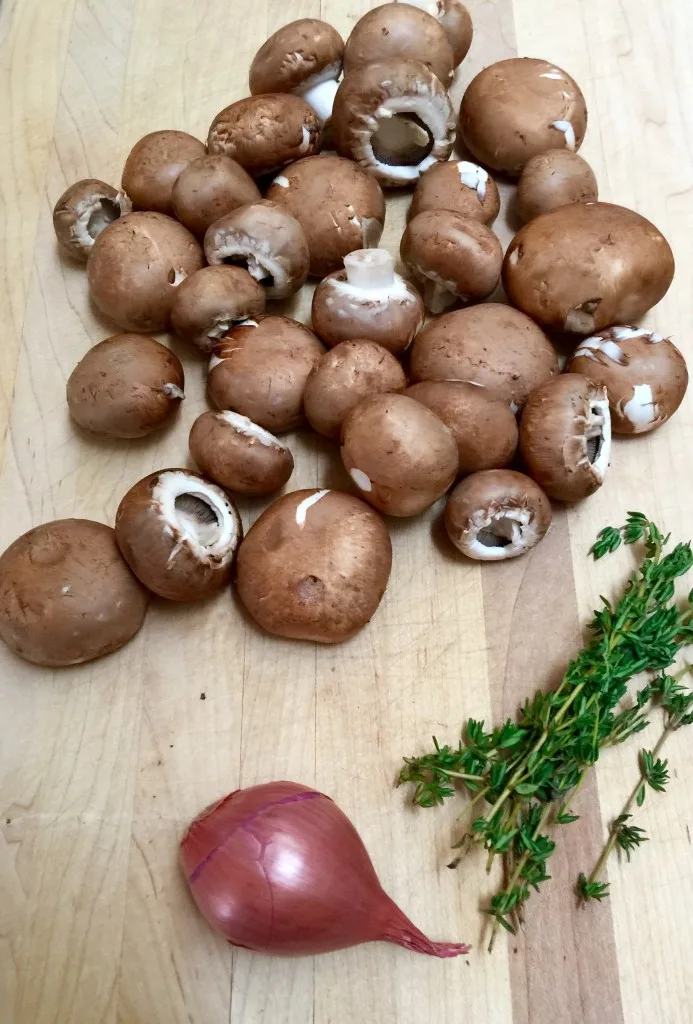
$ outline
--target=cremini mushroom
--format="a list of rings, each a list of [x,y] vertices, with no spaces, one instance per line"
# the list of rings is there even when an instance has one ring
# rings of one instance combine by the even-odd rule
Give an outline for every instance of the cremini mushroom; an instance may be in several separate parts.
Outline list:
[[[175,182],[172,192],[172,210],[177,219],[199,238],[203,238],[208,227],[221,217],[241,206],[259,201],[261,197],[260,191],[252,178],[239,163],[229,157],[219,154],[210,154],[193,161],[187,165]]]
[[[265,308],[265,291],[241,266],[205,266],[183,281],[176,291],[171,310],[171,325],[176,334],[193,344],[203,352],[209,354],[217,343],[233,326],[263,313]]]
[[[210,153],[228,156],[235,160],[254,177],[265,175],[301,158],[318,154],[322,144],[322,123],[313,109],[301,98],[291,94],[275,93],[251,96],[231,104],[216,116],[209,130],[208,149]]]
[[[518,181],[516,197],[516,211],[521,221],[525,223],[544,213],[570,203],[581,202],[595,202],[598,198],[598,183],[592,168],[580,155],[567,149],[552,149],[533,156],[525,165]]]
[[[500,211],[500,195],[495,181],[483,167],[469,161],[463,160],[437,163],[430,167],[420,178],[415,189],[409,213],[410,219],[427,210],[447,210],[488,225],[492,224]]]
[[[458,0],[406,0],[410,5],[421,9],[436,19],[444,30],[453,51],[453,62],[455,67],[461,63],[469,51],[473,38],[473,26],[471,17],[466,7]],[[405,2],[405,0],[394,0],[394,2]]]
[[[126,194],[97,179],[84,179],[73,184],[60,196],[53,210],[53,224],[57,240],[61,248],[72,257],[83,262],[87,261],[97,236],[111,223],[132,210],[132,203]]]
[[[453,50],[445,31],[438,21],[423,9],[408,4],[388,3],[369,11],[357,22],[347,40],[344,55],[344,68],[345,76],[358,67],[369,66],[382,61],[412,60],[423,63],[429,71],[439,79],[445,89],[450,85],[455,64]]]
[[[193,136],[181,131],[163,130],[148,134],[135,144],[126,161],[122,178],[123,189],[130,198],[135,210],[154,211],[165,214],[172,214],[172,190],[177,179],[186,166],[206,153],[205,145]]]
[[[284,486],[293,472],[294,462],[290,449],[276,437],[246,417],[231,411],[214,412],[206,411],[193,422],[189,437],[189,446],[192,457],[204,475],[225,489],[248,496],[266,495]]]

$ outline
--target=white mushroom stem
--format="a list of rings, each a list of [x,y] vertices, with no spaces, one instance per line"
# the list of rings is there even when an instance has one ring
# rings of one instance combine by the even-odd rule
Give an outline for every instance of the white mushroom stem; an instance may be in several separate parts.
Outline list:
[[[435,316],[440,314],[457,302],[457,295],[439,281],[427,278],[424,285],[424,303],[428,311]]]
[[[323,123],[330,119],[336,94],[339,84],[337,80],[341,69],[337,67],[336,74],[331,69],[329,78],[316,81],[323,76],[316,76],[307,83],[300,91],[296,90],[299,95],[311,106]]]
[[[395,283],[394,259],[390,253],[382,249],[361,249],[346,255],[343,260],[349,284],[357,288],[366,289],[381,289],[388,288]]]
[[[612,438],[611,427],[611,416],[607,397],[593,399],[590,404],[585,433],[585,459],[591,463],[593,471],[599,480],[603,480],[610,463]]]
[[[181,400],[185,399],[185,395],[183,390],[179,386],[174,383],[167,383],[162,386],[162,391],[169,397]]]

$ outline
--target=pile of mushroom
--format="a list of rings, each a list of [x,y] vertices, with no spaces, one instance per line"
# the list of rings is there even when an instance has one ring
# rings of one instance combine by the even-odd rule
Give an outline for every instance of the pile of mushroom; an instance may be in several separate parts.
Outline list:
[[[373,9],[355,24],[346,42],[330,24],[308,17],[284,26],[262,46],[249,67],[249,97],[230,98],[206,132],[206,142],[180,130],[154,130],[132,146],[119,188],[91,178],[72,184],[56,202],[53,223],[62,256],[85,263],[90,299],[116,327],[82,357],[67,381],[67,406],[83,443],[123,444],[157,430],[180,430],[180,464],[131,481],[110,527],[78,519],[43,524],[16,540],[0,558],[0,637],[25,659],[55,666],[91,659],[122,646],[142,625],[150,593],[171,601],[196,601],[235,587],[248,613],[264,630],[285,637],[328,643],[347,640],[376,613],[388,581],[393,550],[385,517],[440,513],[457,558],[495,561],[520,556],[539,544],[552,524],[552,502],[579,502],[603,485],[614,449],[612,436],[650,432],[672,418],[689,384],[685,360],[671,340],[638,322],[666,294],[674,274],[674,258],[663,234],[639,213],[599,200],[597,177],[578,151],[587,131],[586,99],[570,74],[548,61],[516,57],[487,67],[470,82],[457,112],[447,91],[472,42],[472,21],[461,0],[396,0]],[[318,459],[325,486],[270,496],[287,486],[294,468],[294,436],[276,436],[308,427],[326,439],[311,446],[342,464]],[[206,379],[209,409],[196,407],[186,426],[175,413],[185,396],[182,364],[157,332],[170,330],[202,360],[199,380],[188,371],[188,396]],[[387,214],[383,185],[414,192],[400,247],[401,262],[379,246]],[[505,251],[493,227],[502,208],[494,172],[519,180],[510,205],[522,226]],[[312,324],[289,316],[313,277]],[[562,373],[554,330],[575,343]],[[99,600],[89,600],[92,578],[99,582]],[[199,473],[184,467],[187,446]],[[258,518],[257,499],[270,500]]]

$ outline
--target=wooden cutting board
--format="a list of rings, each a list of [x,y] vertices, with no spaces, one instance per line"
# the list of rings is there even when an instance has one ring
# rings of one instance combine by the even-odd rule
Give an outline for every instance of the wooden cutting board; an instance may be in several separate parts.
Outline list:
[[[630,567],[627,553],[594,566],[585,556],[598,528],[640,507],[680,538],[691,537],[693,405],[689,400],[675,421],[650,438],[618,443],[606,487],[570,513],[560,512],[547,542],[516,564],[480,567],[457,558],[442,539],[437,515],[391,523],[395,557],[392,583],[374,622],[350,643],[332,649],[282,642],[249,626],[228,593],[203,606],[154,605],[139,637],[115,657],[55,673],[25,665],[0,649],[0,1017],[4,1024],[242,1024],[429,1024],[673,1024],[693,1021],[693,858],[691,849],[693,746],[684,732],[668,745],[673,778],[667,795],[650,800],[638,818],[652,837],[627,867],[611,863],[612,897],[606,904],[578,911],[571,890],[578,873],[591,866],[608,822],[631,789],[635,749],[609,752],[576,804],[581,820],[563,832],[550,866],[553,879],[529,905],[527,933],[484,953],[483,898],[498,884],[477,854],[453,872],[444,867],[459,807],[416,812],[393,784],[402,756],[424,750],[432,734],[454,742],[467,716],[497,721],[560,674],[600,593],[611,591]],[[119,499],[132,483],[154,469],[186,463],[188,426],[204,407],[204,366],[172,338],[170,344],[185,362],[188,397],[172,430],[130,444],[79,435],[68,420],[64,381],[85,350],[114,330],[89,307],[84,273],[57,255],[51,225],[51,206],[69,182],[88,175],[116,182],[130,145],[151,129],[179,128],[203,137],[215,112],[246,93],[248,63],[266,35],[293,18],[320,15],[346,35],[369,0],[209,0],[177,4],[156,0],[6,0],[0,9],[1,195],[5,231],[0,296],[0,421],[5,435],[0,483],[0,550],[23,530],[48,519],[76,515],[112,523]],[[547,58],[570,70],[587,94],[592,119],[584,152],[597,171],[604,198],[635,207],[667,232],[679,261],[676,284],[649,322],[692,352],[693,76],[688,56],[693,40],[693,12],[687,0],[469,0],[477,37],[455,87],[456,100],[480,67],[516,53]],[[194,911],[176,866],[177,840],[195,812],[232,788],[283,777],[316,786],[332,795],[359,828],[387,890],[432,938],[470,940],[475,948],[466,960],[438,962],[381,943],[319,958],[281,962],[230,949]],[[339,486],[343,478],[331,446],[306,435],[289,438],[298,462],[290,487]],[[396,253],[408,199],[391,201],[383,245]],[[309,291],[286,310],[307,319]],[[242,516],[248,526],[262,506],[245,503]]]

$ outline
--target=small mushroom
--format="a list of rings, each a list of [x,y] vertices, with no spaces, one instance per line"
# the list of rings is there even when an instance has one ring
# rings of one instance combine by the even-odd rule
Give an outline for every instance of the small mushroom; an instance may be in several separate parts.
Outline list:
[[[409,222],[402,237],[400,251],[402,259],[415,278],[423,286],[425,306],[434,316],[459,301],[466,303],[477,302],[488,297],[497,286],[503,263],[503,249],[496,235],[484,224],[447,210],[429,210],[419,214]]]
[[[308,277],[310,258],[307,240],[300,224],[294,216],[277,203],[261,201],[240,208],[220,218],[208,229],[204,242],[206,258],[211,265],[223,263],[243,267],[262,287],[268,299],[277,300],[287,298],[299,291]]]
[[[208,227],[222,216],[240,207],[261,200],[261,193],[254,181],[239,163],[224,155],[216,154],[202,157],[188,164],[174,184],[172,194],[172,209],[176,218],[198,237],[203,238]]]
[[[101,181],[94,179],[85,179],[77,182],[68,188],[57,201],[53,213],[53,224],[57,240],[61,248],[73,258],[86,262],[90,254],[97,236],[111,223],[132,210],[132,203],[126,194]]]
[[[364,249],[355,251],[344,257],[344,270],[331,274],[319,284],[314,294],[312,306],[313,327],[324,342],[331,346],[355,338],[372,340],[396,355],[404,352],[423,325],[425,314],[423,302],[415,288],[394,271],[394,258],[383,249]]]
[[[231,329],[216,345],[210,362],[208,385],[210,397],[220,410],[232,410],[246,416],[255,423],[274,433],[294,429],[304,421],[303,394],[308,376],[318,364],[324,352],[323,346],[310,330],[292,319],[279,316],[259,316]]]
[[[98,235],[88,261],[87,272],[90,296],[100,310],[126,331],[154,332],[168,327],[171,307],[177,286],[203,266],[202,248],[192,234],[178,222],[160,213],[134,212],[113,222]]]
[[[469,161],[449,161],[434,164],[420,178],[415,189],[409,213],[409,220],[427,210],[447,210],[488,225],[492,224],[500,211],[500,198],[497,185],[485,169]]]
[[[484,387],[466,381],[422,381],[408,388],[404,394],[428,407],[450,430],[458,446],[459,472],[463,474],[504,467],[512,460],[518,446],[518,428],[516,418],[506,402],[491,393]]]
[[[394,2],[406,2],[412,6],[422,9],[437,20],[445,32],[453,51],[453,61],[455,68],[462,62],[470,49],[473,38],[473,26],[471,17],[466,7],[458,0],[394,0]]]
[[[246,417],[231,411],[214,412],[208,411],[197,418],[192,426],[189,437],[190,452],[203,474],[225,489],[249,496],[259,496],[269,494],[283,486],[291,476],[295,464],[289,448],[273,435]]]
[[[529,398],[524,408],[520,424],[520,451],[532,477],[550,497],[566,502],[576,502],[595,492],[602,485],[611,458],[611,422],[606,391],[581,374],[565,373],[539,387]]]
[[[518,181],[516,197],[516,211],[523,224],[542,214],[567,204],[594,202],[598,199],[598,183],[592,168],[579,154],[566,149],[552,149],[534,156],[525,165]]]
[[[280,636],[323,643],[337,643],[348,639],[365,626],[377,610],[387,585],[391,568],[392,555],[389,534],[381,517],[357,497],[334,490],[299,490],[283,496],[266,509],[251,528],[239,551],[236,579],[238,593],[249,614],[264,630]]]
[[[486,67],[472,81],[464,94],[460,110],[460,132],[467,147],[476,159],[491,169],[517,177],[530,158],[547,150],[559,148],[577,151],[583,141],[587,125],[587,111],[584,97],[577,83],[564,71],[547,61],[531,58],[511,58]]]
[[[417,181],[421,174],[436,163],[449,160],[455,137],[455,122],[453,109],[445,88],[432,72],[420,61],[392,59],[370,64],[363,64],[348,73],[340,85],[334,102],[332,128],[336,149],[343,156],[353,160],[384,184],[395,186],[406,186]]]
[[[226,266],[208,266],[199,270],[181,283],[175,294],[171,310],[171,325],[176,334],[193,344],[204,353],[210,354],[219,339],[226,335],[232,327],[264,312],[265,306],[265,291],[242,267]]]
[[[207,149],[202,142],[185,132],[168,130],[152,132],[138,141],[127,158],[122,178],[123,189],[130,198],[135,210],[158,212],[164,214],[172,213],[172,190],[177,179],[187,165],[205,155]]]
[[[439,79],[445,89],[450,85],[455,64],[452,47],[444,30],[435,17],[420,8],[409,4],[387,3],[368,12],[357,22],[347,40],[344,55],[344,68],[345,76],[358,67],[369,66],[382,61],[412,60],[423,63],[429,71]]]
[[[208,149],[211,154],[221,154],[234,159],[255,178],[277,170],[294,161],[317,154],[322,146],[322,124],[314,110],[300,97],[289,94],[276,93],[251,96],[231,104],[216,116],[209,130]]]
[[[130,571],[117,548],[114,531],[101,523],[80,519],[65,519],[42,524],[19,537],[0,557],[0,637],[14,653],[32,663],[53,667],[80,664],[119,649],[137,633],[145,619],[149,596]]]
[[[457,444],[451,432],[437,416],[422,404],[409,397],[399,394],[377,394],[364,399],[346,417],[342,426],[341,454],[344,465],[361,495],[372,505],[386,514],[401,517],[416,515],[429,507],[443,495],[453,483],[458,471]]]
[[[378,247],[385,220],[385,199],[377,181],[351,161],[331,154],[302,159],[284,170],[282,174],[275,178],[267,193],[267,198],[289,211],[300,223],[308,243],[310,255],[310,275],[322,278],[341,267],[344,256],[357,249]]]
[[[444,519],[449,539],[462,553],[475,560],[486,561],[504,560],[522,555],[537,545],[549,530],[552,520],[552,509],[548,497],[532,479],[521,473],[505,469],[495,469],[472,474],[456,486],[448,498]]]
[[[338,32],[330,25],[318,19],[304,18],[292,22],[279,29],[264,43],[252,61],[249,80],[250,91],[253,95],[265,93],[294,93],[302,97],[316,112],[323,122],[329,119],[342,67],[344,43]]]
[[[652,431],[667,421],[678,409],[685,395],[688,384],[688,373],[684,357],[670,339],[641,327],[622,325],[609,328],[581,342],[567,365],[569,372],[584,374],[596,385],[606,388],[611,412],[612,431],[617,434],[638,434]]]
[[[403,369],[397,360],[389,351],[373,341],[357,339],[343,342],[324,354],[319,364],[311,373],[306,384],[303,398],[306,417],[311,425],[318,433],[335,440],[339,439],[343,421],[348,413],[361,401],[369,395],[402,391],[406,386],[406,378]]]
[[[91,348],[75,367],[67,382],[67,402],[71,417],[83,428],[98,434],[116,438],[134,438],[141,437],[162,426],[170,419],[184,397],[184,374],[182,365],[176,355],[153,338],[135,334],[119,334],[103,341]]]
[[[150,474],[132,487],[121,501],[117,511],[115,529],[117,541],[124,558],[140,581],[158,596],[174,601],[192,601],[208,597],[229,583],[235,554],[242,535],[240,517],[234,504],[220,488],[193,472],[181,469],[167,469]]]

